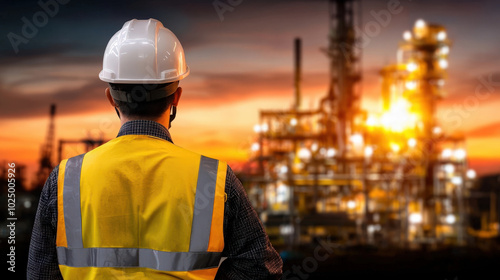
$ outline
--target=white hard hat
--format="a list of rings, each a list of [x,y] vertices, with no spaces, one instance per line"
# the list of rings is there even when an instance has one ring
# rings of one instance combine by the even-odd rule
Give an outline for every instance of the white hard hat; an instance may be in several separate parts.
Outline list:
[[[159,21],[154,19],[144,20],[133,19],[125,23],[121,29],[109,41],[104,54],[103,63],[103,68],[99,75],[100,79],[105,82],[121,84],[159,84],[168,83],[180,80],[189,75],[189,68],[186,63],[184,51],[177,37]]]

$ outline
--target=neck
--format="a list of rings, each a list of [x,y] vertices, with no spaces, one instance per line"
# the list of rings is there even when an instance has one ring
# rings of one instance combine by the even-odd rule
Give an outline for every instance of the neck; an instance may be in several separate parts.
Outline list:
[[[136,120],[150,120],[159,123],[168,129],[169,128],[170,120],[170,106],[165,112],[163,115],[158,118],[137,117],[131,116],[133,117],[128,117],[123,114],[120,111],[120,118],[121,126],[125,123],[129,121]]]

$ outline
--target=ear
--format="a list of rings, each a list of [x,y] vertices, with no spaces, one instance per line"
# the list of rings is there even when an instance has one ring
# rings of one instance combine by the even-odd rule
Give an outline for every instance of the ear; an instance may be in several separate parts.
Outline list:
[[[108,86],[105,90],[105,94],[109,102],[113,107],[117,107],[117,106],[112,96],[111,96],[109,87]]]
[[[180,87],[178,87],[176,91],[175,93],[174,91],[174,99],[172,103],[172,105],[177,106],[178,106],[178,103],[182,94],[182,88]]]

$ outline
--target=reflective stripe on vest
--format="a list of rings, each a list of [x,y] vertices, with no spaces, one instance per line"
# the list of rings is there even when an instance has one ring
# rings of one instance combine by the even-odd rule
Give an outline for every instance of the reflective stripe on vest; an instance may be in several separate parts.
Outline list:
[[[224,245],[222,233],[226,164],[217,160],[202,156],[198,156],[199,164],[194,201],[194,206],[192,210],[192,219],[188,250],[184,251],[168,251],[139,247],[135,248],[110,246],[106,244],[96,247],[86,245],[84,236],[90,230],[98,231],[102,228],[82,228],[82,200],[87,196],[81,197],[80,186],[84,179],[82,175],[82,168],[85,164],[86,153],[61,162],[58,181],[58,207],[63,209],[58,214],[57,251],[59,263],[62,271],[66,271],[70,268],[99,268],[103,269],[118,268],[121,272],[125,269],[151,269],[166,272],[175,277],[175,272],[198,271],[197,277],[194,272],[191,279],[205,279],[214,278],[220,259],[222,250]],[[150,138],[146,136],[135,136],[130,138],[151,141],[156,145],[162,148],[167,148],[182,154],[184,152],[172,144],[163,140]],[[110,148],[103,147],[104,151],[114,151],[124,145],[117,140],[115,144],[109,144]],[[127,141],[127,136],[121,136],[122,140]],[[153,233],[148,233],[161,235],[161,232]],[[175,230],[176,224],[170,227]],[[143,270],[131,270],[135,272]]]
[[[148,268],[165,271],[186,271],[217,267],[220,261],[221,253],[217,252],[206,252],[202,253],[196,252],[166,252],[141,248],[75,248],[57,247],[57,251],[59,264],[75,267],[139,267]]]

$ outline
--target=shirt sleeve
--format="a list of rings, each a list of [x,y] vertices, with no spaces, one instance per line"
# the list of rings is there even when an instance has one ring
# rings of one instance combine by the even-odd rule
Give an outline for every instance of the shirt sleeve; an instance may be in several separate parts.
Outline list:
[[[58,266],[56,247],[57,217],[57,189],[58,167],[56,167],[51,173],[44,186],[41,193],[32,233],[29,251],[27,270],[27,279],[48,280],[59,279],[63,279]]]
[[[246,193],[241,183],[230,168],[228,168],[226,180],[226,191],[228,194],[225,211],[226,222],[224,234],[225,246],[222,256],[227,258],[221,264],[215,279],[237,279],[241,280],[248,279],[256,280],[263,279],[281,279],[283,263],[279,255],[272,246],[260,220],[257,214],[251,205]]]

